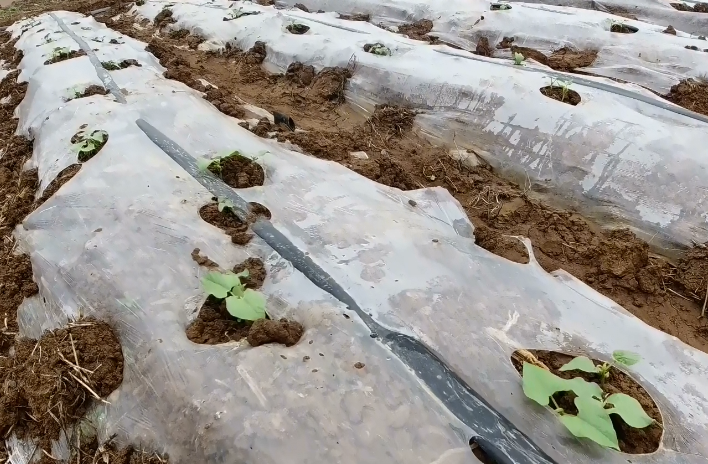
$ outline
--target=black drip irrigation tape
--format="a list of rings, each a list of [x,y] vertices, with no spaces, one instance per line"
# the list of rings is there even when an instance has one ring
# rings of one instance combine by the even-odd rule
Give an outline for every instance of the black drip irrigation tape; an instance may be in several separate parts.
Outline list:
[[[120,89],[106,69],[104,69],[100,61],[93,51],[93,49],[81,38],[74,33],[70,28],[66,26],[64,22],[53,13],[49,15],[57,22],[61,29],[71,37],[87,55],[89,58],[96,71],[97,75],[104,85],[105,88],[113,95],[117,102],[125,104],[126,100]]]
[[[641,94],[607,84],[590,80],[580,77],[574,75],[572,79],[574,83],[630,98],[678,114],[706,123],[708,123],[708,117],[673,104]],[[512,65],[514,64],[487,59],[471,55],[467,55],[456,52],[452,50],[437,49],[434,51],[450,56],[479,61],[499,66],[512,67],[518,70],[543,74],[562,79],[567,79],[569,74],[552,71]]]
[[[552,459],[509,421],[495,410],[454,372],[445,363],[434,351],[415,338],[384,328],[356,303],[354,299],[323,269],[279,231],[266,219],[261,217],[251,225],[252,231],[263,240],[314,284],[334,297],[356,313],[371,331],[370,337],[379,339],[403,362],[412,369],[438,399],[462,422],[478,435],[467,438],[499,464],[556,464]],[[135,123],[157,146],[216,197],[233,201],[235,214],[246,223],[249,213],[249,204],[230,187],[209,172],[199,170],[194,158],[180,146],[146,121],[140,118]]]

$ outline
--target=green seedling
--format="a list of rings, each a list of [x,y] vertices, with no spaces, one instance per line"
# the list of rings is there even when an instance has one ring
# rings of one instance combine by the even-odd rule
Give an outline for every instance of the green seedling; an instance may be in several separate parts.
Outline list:
[[[51,56],[51,60],[54,61],[70,57],[71,51],[68,47],[57,47],[53,49]]]
[[[227,311],[235,318],[247,321],[254,321],[260,319],[264,319],[266,316],[265,306],[266,300],[264,295],[251,289],[246,289],[240,278],[249,276],[248,269],[237,274],[231,273],[209,272],[202,280],[202,284],[205,291],[210,295],[220,300],[225,300]]]
[[[523,65],[523,61],[525,61],[525,58],[523,54],[516,52],[515,52],[513,56],[515,66],[516,65]]]
[[[549,76],[550,82],[550,88],[556,87],[561,89],[561,101],[565,101],[567,98],[569,93],[570,87],[574,82],[571,80],[564,80],[552,77]]]
[[[238,150],[219,155],[217,155],[211,159],[201,158],[197,160],[197,166],[200,171],[204,172],[208,170],[209,171],[217,175],[220,175],[222,168],[221,163],[229,158],[237,156],[242,156]]]
[[[234,205],[233,201],[227,198],[218,198],[218,211],[222,213],[224,209],[227,208],[231,209],[233,212]]]
[[[310,27],[306,25],[294,22],[290,24],[285,28],[292,34],[300,35],[304,34],[309,31]]]
[[[103,62],[101,63],[103,68],[110,71],[113,70],[120,70],[121,68],[119,64],[113,61],[106,61],[108,62]]]
[[[370,53],[381,56],[391,56],[392,54],[391,50],[382,43],[377,43],[373,44],[366,44],[364,47],[364,51]]]
[[[73,143],[72,147],[77,153],[79,162],[85,162],[92,158],[105,144],[108,138],[108,132],[101,130],[95,130],[89,133],[80,132],[76,143]]]
[[[564,371],[579,370],[584,372],[598,374],[600,377],[600,384],[603,386],[609,375],[612,364],[606,362],[598,366],[595,365],[592,360],[584,356],[578,356],[560,368],[559,371]],[[617,350],[612,353],[613,361],[625,366],[631,366],[639,362],[641,358],[639,354],[629,351]]]
[[[244,16],[261,14],[260,13],[259,11],[244,11],[243,8],[239,8],[236,10],[231,10],[227,16],[223,18],[223,21],[229,21],[237,19]]]
[[[579,377],[571,379],[563,379],[542,368],[528,363],[524,363],[522,373],[524,395],[543,406],[548,406],[552,401],[554,411],[567,429],[576,437],[591,439],[602,446],[619,450],[618,439],[611,418],[612,413],[619,415],[626,424],[634,428],[645,428],[655,422],[643,409],[637,400],[623,393],[606,394],[598,384],[586,381]],[[576,415],[570,414],[563,410],[552,396],[556,393],[569,391],[575,394],[574,403],[578,411]],[[582,357],[588,361],[575,359],[561,368],[561,370],[577,369],[602,375],[599,368],[595,371],[590,371],[590,366],[596,367],[589,358]],[[617,351],[612,355],[616,361],[629,366],[639,361],[638,355],[624,351]]]

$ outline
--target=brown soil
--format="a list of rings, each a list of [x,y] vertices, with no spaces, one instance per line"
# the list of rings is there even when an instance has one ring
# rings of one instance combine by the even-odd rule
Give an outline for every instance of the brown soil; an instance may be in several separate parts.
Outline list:
[[[39,203],[43,203],[56,193],[62,186],[70,180],[78,173],[81,168],[81,164],[72,164],[61,171],[58,175],[46,188],[43,193]]]
[[[235,273],[239,273],[248,270],[249,272],[249,276],[241,279],[241,281],[246,288],[257,289],[263,285],[266,277],[266,271],[264,263],[261,259],[252,257],[235,266],[232,271]]]
[[[232,210],[228,208],[224,208],[222,212],[218,212],[218,203],[210,203],[200,208],[199,213],[201,218],[208,223],[221,229],[232,238],[232,242],[238,245],[245,245],[251,240],[252,235],[248,230],[248,224],[244,223],[234,214]]]
[[[398,32],[412,39],[430,42],[435,42],[436,39],[427,35],[433,29],[433,22],[427,19],[423,19],[415,22],[403,24],[398,26]]]
[[[661,32],[668,34],[675,35],[677,34],[675,28],[671,25],[670,25],[663,31]]]
[[[605,4],[605,8],[612,14],[630,19],[634,20],[638,20],[638,19],[635,15],[630,13],[627,9],[618,6],[606,5]]]
[[[382,105],[378,105],[369,120],[372,127],[390,137],[401,137],[412,129],[416,113],[412,110],[394,106]]]
[[[480,37],[478,40],[475,51],[475,54],[482,56],[489,57],[494,57],[494,50],[491,46],[487,37]]]
[[[73,50],[68,53],[56,56],[45,61],[43,64],[48,65],[79,57],[86,56],[86,52],[82,50]]]
[[[568,47],[564,47],[554,51],[548,58],[548,66],[555,70],[567,72],[571,72],[576,69],[591,66],[597,58],[598,51],[589,49],[583,50],[576,50]]]
[[[294,62],[289,65],[285,74],[286,78],[300,86],[309,86],[312,82],[316,73],[313,65],[305,65],[299,62]]]
[[[612,415],[612,421],[617,434],[620,450],[630,454],[640,454],[651,453],[657,450],[660,445],[663,431],[663,421],[659,409],[647,391],[631,377],[615,367],[611,367],[609,377],[601,387],[607,394],[623,393],[637,399],[647,414],[658,423],[654,424],[642,429],[631,428],[618,415]],[[528,350],[555,375],[564,379],[570,379],[580,377],[590,382],[600,383],[597,375],[576,370],[563,372],[558,370],[565,364],[571,361],[575,356],[551,351],[537,350]],[[570,414],[578,414],[573,401],[576,396],[571,392],[557,392],[553,397],[561,408]],[[524,358],[513,352],[511,359],[512,363],[518,372],[522,372]],[[593,360],[596,366],[604,363]]]
[[[173,13],[169,8],[165,7],[155,16],[154,23],[157,28],[161,28],[169,24],[175,23],[177,21],[172,17]]]
[[[306,6],[301,3],[296,3],[293,7],[309,13],[310,11]]]
[[[708,3],[696,3],[694,7],[689,6],[684,3],[669,3],[672,7],[680,11],[698,12],[703,13],[708,13]]]
[[[692,111],[708,116],[708,82],[694,80],[689,78],[671,87],[670,92],[662,97],[663,98]]]
[[[224,114],[240,119],[245,118],[245,112],[241,106],[232,102],[232,96],[221,90],[210,86],[205,92],[205,99],[207,100],[220,110]]]
[[[0,359],[0,384],[2,388],[0,415],[0,435],[4,436],[11,428],[19,437],[38,438],[42,448],[50,450],[51,440],[58,439],[61,431],[81,418],[95,400],[95,396],[105,398],[121,384],[123,379],[123,356],[120,344],[111,327],[105,323],[89,319],[84,319],[52,332],[47,332],[38,340],[20,339],[16,342],[14,356]]]
[[[624,24],[612,24],[611,27],[610,31],[616,33],[635,33],[638,31]]]
[[[310,27],[302,24],[297,23],[295,24],[291,24],[287,26],[286,25],[286,30],[288,30],[291,34],[300,35],[307,33],[310,29]]]
[[[339,18],[344,20],[357,21],[362,21],[366,22],[370,21],[371,17],[370,14],[367,14],[355,13],[350,15],[344,14],[339,14]]]
[[[94,438],[90,440],[80,440],[77,434],[77,439],[79,439],[79,446],[73,443],[71,455],[68,462],[80,464],[96,464],[100,463],[119,464],[169,464],[169,457],[150,452],[130,446],[123,448],[119,448],[111,441],[101,444]],[[51,460],[52,464],[57,461]]]
[[[546,65],[548,61],[546,55],[533,48],[523,47],[512,45],[510,49],[513,58],[513,53],[521,53],[525,59],[532,59],[542,64]]]
[[[218,264],[210,259],[206,255],[202,255],[199,248],[195,248],[191,254],[192,259],[198,264],[205,267],[212,268],[218,267]]]
[[[575,90],[569,89],[564,93],[562,87],[556,86],[545,86],[540,89],[541,93],[545,96],[574,106],[580,103],[581,99],[579,94]]]
[[[502,41],[499,42],[496,47],[498,49],[506,49],[511,48],[515,39],[514,37],[503,37]]]
[[[251,49],[247,51],[244,57],[246,63],[252,65],[260,65],[265,59],[267,55],[267,51],[265,42],[260,41],[256,41]]]
[[[630,233],[604,231],[594,223],[570,211],[559,210],[534,199],[535,194],[531,186],[519,186],[502,178],[485,165],[470,169],[449,158],[447,148],[435,146],[410,130],[399,137],[388,136],[375,126],[374,119],[364,120],[348,106],[312,98],[313,86],[303,88],[300,84],[283,76],[266,74],[260,67],[245,64],[242,51],[234,50],[220,54],[210,54],[174,47],[183,44],[165,38],[150,44],[166,68],[180,70],[182,81],[202,77],[225,91],[262,108],[296,116],[301,132],[277,132],[277,140],[295,143],[312,156],[338,162],[371,179],[406,190],[427,187],[445,187],[461,204],[475,228],[475,236],[482,247],[503,257],[520,262],[528,261],[525,250],[518,242],[504,239],[501,235],[521,235],[531,238],[535,257],[546,271],[563,269],[618,303],[643,321],[680,339],[693,347],[708,352],[708,318],[699,318],[703,301],[687,293],[678,277],[678,269],[666,260],[649,253],[648,246]],[[110,25],[125,34],[150,43],[153,31],[149,28],[139,31],[132,28],[133,18],[127,17]],[[352,158],[350,152],[365,151],[370,159],[363,160]],[[216,215],[216,203],[210,207],[211,215]],[[236,225],[246,232],[246,226],[237,221]],[[641,255],[641,260],[629,259]],[[184,65],[170,65],[181,61]]]
[[[270,343],[279,343],[289,347],[296,344],[301,338],[304,333],[304,329],[302,325],[295,321],[290,321],[284,318],[277,321],[273,320],[261,319],[254,322],[249,331],[247,339],[250,345],[255,347]]]
[[[17,0],[12,3],[12,7],[6,10],[0,9],[3,13],[0,19],[0,26],[7,26],[22,18],[37,15],[49,11],[56,11],[58,8],[57,3],[44,0]],[[62,3],[60,9],[68,11],[72,11],[87,14],[90,12],[101,8],[115,6],[115,0],[71,0]]]
[[[221,178],[226,184],[234,188],[247,188],[264,185],[265,175],[263,168],[256,162],[246,157],[239,155],[234,155],[220,160],[220,169],[213,162],[209,167],[210,171]]]
[[[348,68],[334,67],[325,68],[316,75],[311,89],[314,99],[321,102],[332,102],[338,104],[344,102],[344,91],[347,80],[353,75]]]
[[[699,301],[701,300],[705,301],[707,297],[706,292],[708,288],[708,248],[702,247],[696,247],[688,251],[679,261],[677,268],[677,273],[676,280],[684,289],[686,293],[691,295]]]

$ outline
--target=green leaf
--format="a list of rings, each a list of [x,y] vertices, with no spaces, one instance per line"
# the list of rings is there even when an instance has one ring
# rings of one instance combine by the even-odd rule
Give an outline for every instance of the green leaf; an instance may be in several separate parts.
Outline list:
[[[569,390],[567,381],[540,367],[525,362],[523,365],[522,376],[524,394],[529,398],[544,406],[548,405],[550,396],[559,391],[565,391]]]
[[[636,428],[644,428],[654,423],[654,420],[646,414],[641,405],[637,400],[623,393],[616,393],[609,396],[605,401],[606,404],[610,404],[615,407],[606,411],[610,414],[614,413],[619,415],[629,426]]]
[[[579,377],[577,377],[566,381],[568,386],[567,390],[571,390],[579,397],[594,398],[592,397],[601,398],[603,393],[603,392],[600,386],[596,383],[592,382],[588,382],[583,379]]]
[[[204,289],[208,294],[220,299],[226,298],[233,287],[240,284],[240,279],[236,274],[230,273],[209,272],[202,280],[202,284]]]
[[[568,415],[561,415],[560,420],[574,436],[581,438],[588,438],[603,446],[619,450],[618,440],[611,420],[609,415],[601,402],[591,398],[583,397],[577,397],[574,402],[578,410],[578,416]]]
[[[626,366],[631,366],[638,363],[641,359],[641,356],[635,352],[623,350],[617,350],[612,353],[613,359],[617,362]]]
[[[196,162],[197,166],[200,171],[206,171],[211,163],[212,163],[212,160],[203,158],[198,158]]]
[[[106,132],[102,130],[96,130],[90,134],[89,139],[97,143],[102,143],[106,140],[107,132]]]
[[[218,206],[218,212],[222,212],[224,208],[229,208],[233,209],[234,207],[234,202],[227,198],[221,198],[223,199],[219,199]]]
[[[592,360],[585,356],[579,356],[562,366],[559,370],[560,371],[579,370],[584,372],[593,373],[598,373],[599,371],[598,367],[594,364]]]
[[[250,289],[246,289],[242,297],[230,296],[226,299],[226,306],[229,313],[233,316],[239,319],[251,321],[259,319],[265,318],[265,297],[260,293]]]

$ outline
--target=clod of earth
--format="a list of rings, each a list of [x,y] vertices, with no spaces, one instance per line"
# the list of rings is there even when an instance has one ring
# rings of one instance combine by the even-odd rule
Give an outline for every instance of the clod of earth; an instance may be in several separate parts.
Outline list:
[[[249,64],[261,64],[265,59],[267,55],[266,46],[264,42],[260,41],[256,41],[252,48],[246,53],[246,62]]]
[[[511,47],[512,46],[515,39],[514,37],[506,37],[506,36],[497,44],[496,48],[499,49],[506,49]]]
[[[566,72],[571,72],[576,69],[581,68],[588,67],[592,65],[596,59],[598,54],[598,50],[590,49],[578,50],[567,47],[563,47],[555,51],[554,50],[548,58],[547,65],[553,69]]]
[[[488,37],[480,37],[476,45],[475,54],[482,56],[489,57],[494,57],[494,50],[491,46]]]
[[[371,17],[370,14],[355,13],[350,15],[344,14],[339,14],[339,19],[347,20],[352,21],[362,21],[366,22],[370,21]]]
[[[191,253],[192,258],[198,265],[210,268],[218,267],[218,264],[210,259],[206,256],[201,254],[199,248],[195,248]]]
[[[169,8],[165,8],[157,14],[154,20],[155,27],[160,28],[168,24],[175,23],[177,20],[172,17],[173,13]]]
[[[407,23],[398,26],[398,32],[412,39],[432,42],[431,37],[427,36],[432,30],[433,26],[433,22],[427,19],[423,19],[412,23]]]
[[[692,7],[684,3],[670,3],[670,6],[680,11],[698,12],[703,13],[708,13],[708,3],[697,3]]]
[[[0,399],[0,435],[4,436],[11,429],[21,438],[39,439],[39,446],[51,451],[51,440],[58,439],[63,427],[70,426],[83,416],[93,402],[106,397],[123,382],[123,355],[119,341],[110,326],[100,321],[85,319],[51,332],[45,332],[39,340],[19,339],[15,345],[15,355],[0,359],[0,385],[4,385],[6,389]],[[55,408],[61,402],[63,408]]]
[[[286,29],[291,33],[297,35],[301,35],[307,33],[310,29],[310,27],[306,25],[297,23],[287,25]]]
[[[216,160],[209,165],[208,170],[218,176],[228,185],[234,188],[248,188],[256,186],[262,186],[265,179],[265,174],[263,168],[256,162],[246,157],[239,154],[232,154],[232,155]]]
[[[622,23],[613,23],[611,26],[610,31],[616,33],[634,33],[638,32],[638,28]]]
[[[687,109],[708,116],[708,82],[689,78],[671,87],[670,92],[662,97],[670,101]]]
[[[293,7],[309,13],[310,12],[308,8],[304,5],[301,3],[296,3]]]
[[[245,261],[235,266],[231,271],[237,274],[247,270],[249,275],[242,279],[242,282],[246,288],[253,289],[259,289],[263,284],[266,277],[266,271],[265,266],[262,260],[258,258],[250,257]]]
[[[510,48],[511,53],[516,62],[516,58],[515,56],[517,53],[522,55],[526,59],[532,59],[537,62],[542,64],[547,65],[548,59],[544,54],[532,48],[524,47],[520,47],[513,44]]]
[[[287,79],[295,82],[300,85],[305,86],[309,86],[312,82],[315,76],[315,71],[314,66],[310,65],[305,65],[300,62],[294,62],[289,65],[285,74]]]
[[[249,331],[247,339],[250,345],[255,347],[270,343],[279,343],[287,346],[291,346],[297,343],[301,338],[304,333],[304,328],[299,322],[282,319],[277,321],[273,320],[261,319],[254,322]]]
[[[674,27],[671,25],[670,25],[663,31],[662,32],[667,34],[676,35],[676,31]]]

